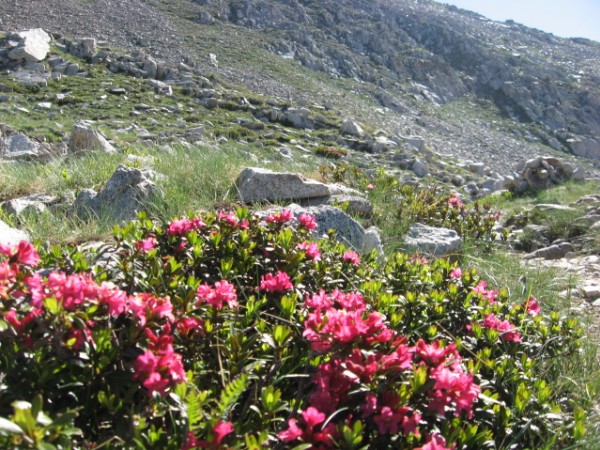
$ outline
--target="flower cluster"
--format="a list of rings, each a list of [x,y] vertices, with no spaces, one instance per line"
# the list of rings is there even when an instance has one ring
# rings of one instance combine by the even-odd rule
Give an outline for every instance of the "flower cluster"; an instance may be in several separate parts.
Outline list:
[[[211,449],[219,449],[223,448],[222,443],[223,439],[234,431],[233,423],[220,420],[212,427],[212,439],[209,441],[198,439],[194,433],[190,431],[187,435],[186,440],[181,450],[188,450],[196,448]]]
[[[181,356],[174,351],[172,344],[174,338],[170,334],[170,326],[167,324],[161,335],[157,336],[150,330],[146,328],[146,334],[149,339],[149,348],[136,359],[132,364],[134,371],[133,378],[141,381],[143,386],[147,389],[149,396],[156,392],[163,396],[166,395],[166,390],[175,385],[186,380],[186,377],[182,362]]]
[[[214,288],[205,283],[199,286],[197,290],[197,304],[207,303],[211,305],[216,309],[222,309],[224,302],[230,307],[234,307],[238,305],[237,296],[234,285],[225,280],[215,282]]]
[[[355,251],[349,250],[344,252],[342,256],[342,260],[351,264],[355,266],[359,266],[361,261],[359,255]]]
[[[484,319],[482,324],[484,328],[487,328],[499,331],[501,339],[508,342],[521,342],[521,336],[516,327],[506,320],[502,320],[496,317],[495,313],[489,313]]]
[[[167,234],[171,236],[184,236],[189,232],[197,230],[206,226],[206,223],[199,217],[191,218],[184,218],[176,220],[170,223],[167,229]]]
[[[339,437],[341,426],[358,418],[365,420],[381,435],[402,435],[409,442],[422,442],[423,436],[428,437],[421,448],[444,448],[445,442],[441,437],[421,432],[421,423],[427,415],[466,417],[472,418],[474,405],[481,391],[472,374],[464,370],[456,344],[444,345],[438,340],[429,345],[421,338],[415,346],[408,345],[407,340],[388,328],[382,315],[376,311],[369,312],[367,303],[361,295],[353,292],[345,293],[335,290],[329,294],[324,291],[305,297],[305,306],[310,309],[305,321],[303,335],[310,343],[313,350],[333,357],[328,361],[320,364],[313,378],[314,389],[308,398],[308,407],[302,412],[299,420],[293,418],[288,420],[287,428],[279,432],[279,438],[285,442],[299,441],[310,443],[317,448],[333,448]],[[423,377],[422,385],[430,387],[407,398],[399,396],[395,386]],[[337,411],[346,411],[319,429],[318,425]],[[365,390],[361,388],[377,385],[377,389]]]
[[[249,220],[245,219],[240,220],[232,211],[225,212],[219,211],[216,217],[218,221],[222,221],[235,228],[239,228],[241,229],[248,230],[250,227]]]
[[[293,289],[293,285],[288,274],[279,270],[275,275],[269,273],[261,277],[260,286],[260,290],[261,290],[273,293],[279,293],[288,291]]]
[[[294,215],[291,210],[287,209],[283,209],[283,210],[269,214],[265,221],[268,223],[272,223],[283,224],[294,220]],[[302,219],[305,220],[307,219]]]

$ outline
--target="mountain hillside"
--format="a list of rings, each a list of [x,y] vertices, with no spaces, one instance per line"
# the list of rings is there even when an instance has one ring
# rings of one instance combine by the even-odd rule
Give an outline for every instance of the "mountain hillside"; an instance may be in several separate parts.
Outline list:
[[[436,151],[483,162],[502,171],[511,168],[515,159],[557,151],[597,161],[600,157],[600,44],[583,39],[564,39],[511,22],[499,23],[470,12],[429,1],[350,0],[332,1],[211,0],[85,1],[69,0],[58,2],[5,0],[0,6],[0,30],[13,31],[34,27],[73,37],[94,37],[118,47],[141,49],[163,60],[187,63],[201,72],[215,74],[259,92],[299,101],[329,102],[347,114],[404,135],[422,135]]]

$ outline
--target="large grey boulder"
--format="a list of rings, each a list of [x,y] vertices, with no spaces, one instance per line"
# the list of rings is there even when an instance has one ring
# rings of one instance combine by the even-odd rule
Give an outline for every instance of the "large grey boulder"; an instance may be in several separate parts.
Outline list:
[[[416,252],[436,258],[453,254],[459,251],[462,247],[463,241],[454,230],[444,228],[434,227],[418,223],[412,224],[404,240],[405,249],[409,252]]]
[[[241,173],[236,181],[237,193],[240,200],[244,202],[263,202],[283,200],[292,200],[307,199],[330,196],[330,189],[326,184],[313,180],[308,179],[299,174],[275,172],[261,168],[246,168]]]
[[[104,136],[93,128],[91,124],[85,121],[79,121],[74,124],[68,147],[69,152],[76,152],[84,150],[97,150],[108,153],[116,152],[116,149],[108,142]]]
[[[340,130],[342,133],[357,137],[361,137],[364,136],[364,131],[358,123],[348,117],[340,126]]]
[[[45,59],[50,49],[49,43],[50,45],[51,37],[43,30],[39,28],[16,33],[14,36],[19,39],[19,44],[9,52],[8,57],[13,60],[40,61]]]
[[[314,216],[318,226],[314,232],[318,237],[327,234],[331,229],[335,230],[335,236],[337,240],[363,254],[368,254],[375,250],[381,255],[383,255],[383,251],[381,239],[378,228],[373,227],[366,229],[350,216],[341,210],[337,208],[327,205],[306,207],[306,208],[296,205],[291,205],[287,207],[297,216],[303,213],[306,213]]]
[[[20,133],[17,133],[0,139],[0,156],[5,159],[13,159],[17,160],[24,159],[32,159],[40,156],[40,148],[39,144],[33,141],[25,135]]]
[[[283,123],[287,123],[291,124],[294,128],[303,129],[310,129],[314,128],[314,120],[309,117],[311,111],[306,108],[289,108],[281,115],[281,120]]]
[[[575,250],[572,244],[567,242],[563,242],[563,243],[551,245],[551,246],[539,249],[525,256],[526,259],[541,258],[549,260],[559,259],[565,257],[569,253]]]
[[[569,143],[569,147],[574,155],[592,159],[596,160],[600,160],[600,142],[597,140],[589,138],[582,138],[580,139],[576,139]]]
[[[162,191],[152,180],[156,175],[151,170],[142,170],[120,165],[113,174],[101,191],[97,193],[93,190],[87,189],[80,192],[75,201],[74,210],[78,216],[85,218],[92,216],[98,217],[102,215],[108,215],[114,219],[123,221],[132,219],[152,201],[162,195]]]
[[[29,236],[24,232],[20,230],[15,229],[9,226],[4,222],[0,220],[0,244],[7,245],[14,245],[18,244],[21,240],[29,240]]]

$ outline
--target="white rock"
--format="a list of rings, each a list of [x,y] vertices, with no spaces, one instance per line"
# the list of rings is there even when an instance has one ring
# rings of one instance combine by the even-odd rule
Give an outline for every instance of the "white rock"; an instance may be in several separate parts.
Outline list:
[[[37,28],[17,33],[20,39],[20,45],[10,51],[8,55],[10,59],[17,60],[25,59],[27,61],[41,61],[45,59],[50,49],[49,45],[51,40],[50,36],[45,31],[40,28]]]
[[[241,173],[236,182],[238,193],[238,198],[242,201],[246,202],[308,199],[318,197],[328,197],[331,193],[329,187],[323,183],[314,180],[308,179],[299,174],[275,172],[261,168],[246,168]]]
[[[21,240],[29,240],[29,236],[24,232],[20,230],[15,229],[9,226],[4,222],[0,220],[0,244],[9,245],[14,245],[18,244]]]
[[[405,238],[404,243],[407,251],[412,252],[416,252],[435,257],[440,257],[455,253],[461,249],[463,244],[462,240],[454,230],[443,228],[433,227],[418,223],[412,224]]]
[[[69,152],[76,152],[84,150],[97,150],[109,153],[113,153],[117,151],[106,139],[103,135],[94,129],[91,124],[85,121],[79,121],[74,124],[72,133],[69,141],[68,148]]]
[[[361,137],[364,135],[364,131],[360,125],[356,122],[349,118],[348,118],[340,125],[340,130],[341,132],[352,136]]]

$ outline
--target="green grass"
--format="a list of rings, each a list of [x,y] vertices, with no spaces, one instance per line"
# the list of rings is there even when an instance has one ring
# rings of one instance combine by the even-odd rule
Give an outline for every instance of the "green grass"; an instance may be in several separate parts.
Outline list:
[[[125,153],[110,154],[94,152],[60,158],[42,163],[25,162],[5,165],[0,165],[0,201],[36,193],[42,193],[63,197],[76,194],[83,189],[90,188],[99,191],[120,164],[141,168],[149,168],[160,174],[157,183],[165,195],[147,207],[153,216],[169,219],[189,212],[231,206],[236,202],[235,180],[244,167],[260,165],[275,170],[296,170],[306,173],[314,173],[317,161],[291,163],[280,158],[269,150],[238,143],[227,143],[219,145],[186,146],[155,147],[133,146]],[[61,210],[19,218],[7,218],[29,232],[35,241],[48,241],[55,243],[104,238],[114,224],[107,215],[97,219],[83,220],[73,216],[66,204]],[[249,150],[259,155],[260,162],[255,162],[250,156]],[[128,159],[128,155],[139,155],[140,159]]]

